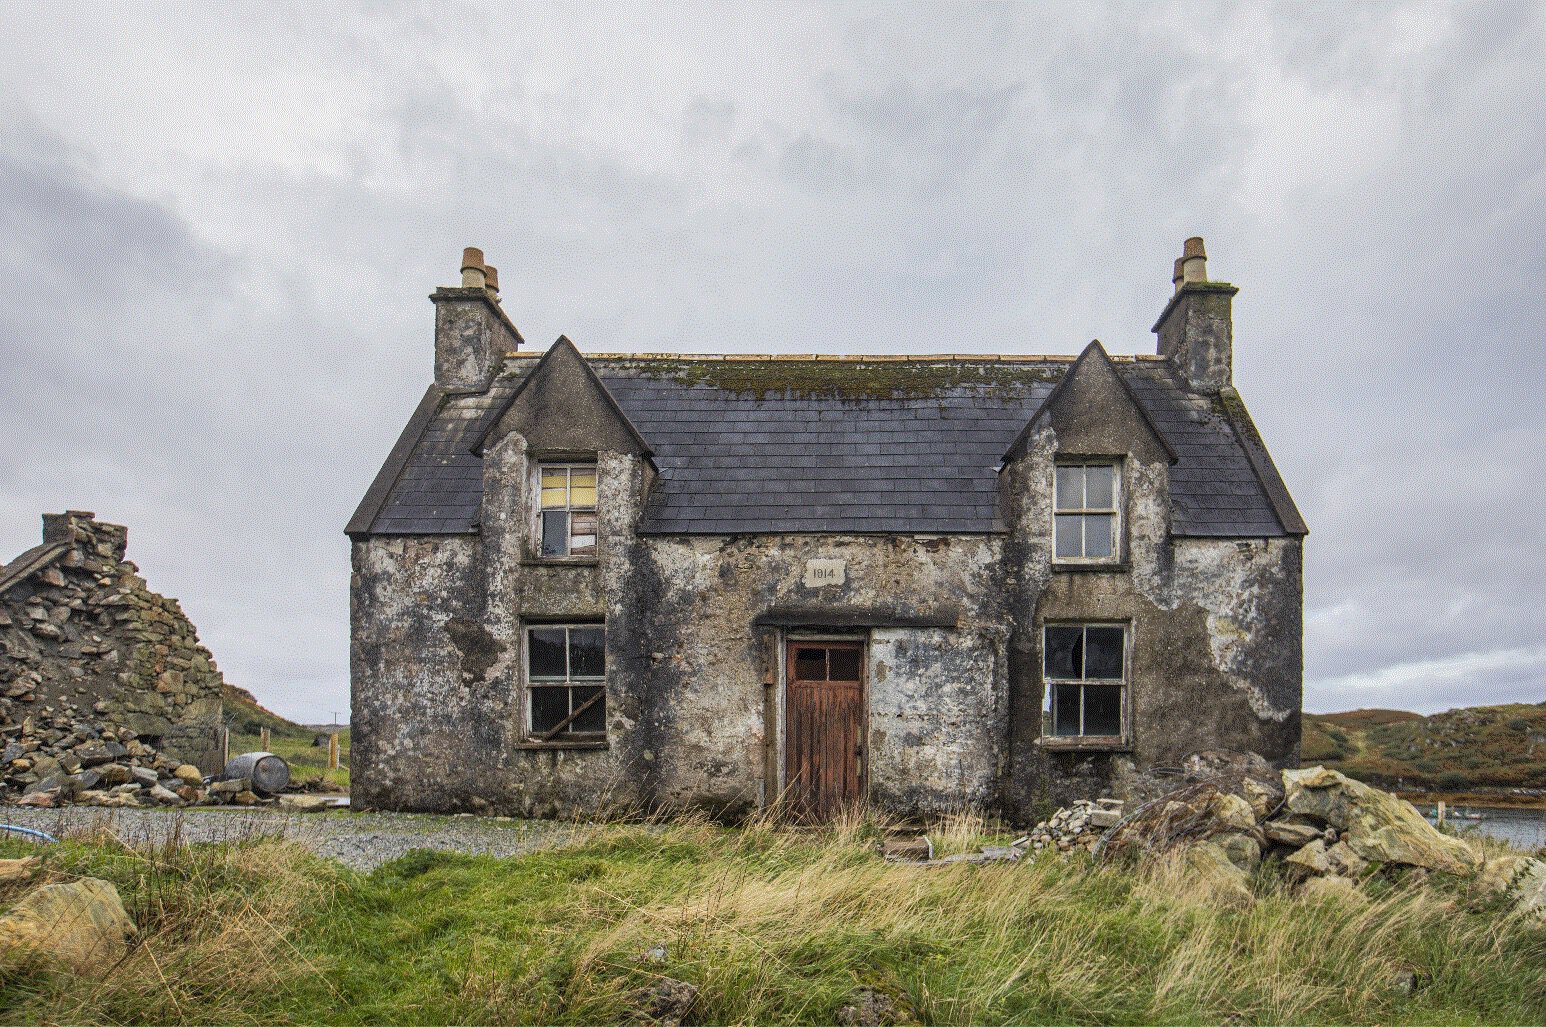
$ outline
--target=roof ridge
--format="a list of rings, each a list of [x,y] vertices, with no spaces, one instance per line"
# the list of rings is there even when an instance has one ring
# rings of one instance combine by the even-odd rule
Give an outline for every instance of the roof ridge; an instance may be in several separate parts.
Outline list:
[[[1079,354],[978,354],[956,353],[916,354],[840,354],[808,353],[804,354],[625,352],[580,352],[586,359],[619,360],[687,360],[728,362],[775,361],[805,362],[925,362],[960,361],[1020,363],[1025,362],[1051,362],[1074,363]],[[1156,354],[1107,354],[1112,362],[1163,362],[1169,358]],[[535,360],[541,358],[546,351],[506,352],[505,359]]]

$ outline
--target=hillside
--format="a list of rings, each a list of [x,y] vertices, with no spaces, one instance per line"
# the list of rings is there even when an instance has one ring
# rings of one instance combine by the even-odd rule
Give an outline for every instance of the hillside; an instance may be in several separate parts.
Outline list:
[[[1462,793],[1483,791],[1529,789],[1546,796],[1546,703],[1461,708],[1429,716],[1395,710],[1358,710],[1342,713],[1305,716],[1302,755],[1305,764],[1321,763],[1369,783],[1411,792]]]
[[[329,769],[327,765],[327,746],[318,742],[328,731],[291,722],[263,706],[251,693],[228,683],[224,687],[224,719],[231,732],[230,746],[232,755],[257,750],[262,746],[260,730],[267,727],[271,733],[267,749],[284,758],[291,766],[292,780],[298,782],[323,781],[333,790],[348,790],[350,735],[347,727],[337,729],[340,736],[340,768]]]
[[[288,720],[261,705],[252,693],[242,688],[226,683],[223,687],[224,723],[236,734],[258,734],[260,729],[266,727],[276,734],[289,734],[299,737],[309,734],[309,729]]]

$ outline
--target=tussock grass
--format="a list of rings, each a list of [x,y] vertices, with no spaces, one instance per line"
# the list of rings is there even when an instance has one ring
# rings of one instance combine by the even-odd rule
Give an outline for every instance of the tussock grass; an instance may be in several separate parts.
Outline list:
[[[1019,864],[926,866],[882,863],[872,849],[886,826],[854,816],[828,830],[789,831],[763,821],[732,830],[696,820],[604,825],[588,831],[577,845],[509,860],[420,851],[361,877],[274,841],[138,855],[104,844],[73,843],[49,861],[50,873],[89,873],[115,880],[147,932],[142,949],[98,982],[34,977],[4,982],[0,1020],[38,1022],[617,1023],[631,1016],[626,992],[667,976],[700,988],[693,1023],[831,1023],[861,985],[890,996],[907,1018],[923,1023],[1218,1023],[1231,1016],[1256,1024],[1528,1024],[1546,1021],[1546,926],[1469,903],[1463,882],[1371,879],[1352,900],[1299,898],[1263,869],[1251,909],[1219,909],[1172,860],[1127,867],[1051,856]],[[993,827],[963,818],[930,833],[936,843],[963,850]],[[1409,972],[1419,985],[1408,995],[1399,982]]]

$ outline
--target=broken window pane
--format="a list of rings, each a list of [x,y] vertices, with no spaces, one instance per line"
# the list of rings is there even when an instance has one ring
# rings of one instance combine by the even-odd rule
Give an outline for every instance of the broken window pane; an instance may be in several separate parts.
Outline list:
[[[1126,629],[1121,625],[1047,625],[1044,630],[1044,677],[1051,713],[1050,719],[1044,715],[1043,731],[1054,735],[1121,736],[1124,695]],[[1113,684],[1079,684],[1080,680]]]
[[[1080,735],[1080,694],[1082,685],[1053,685],[1053,730],[1056,735]]]
[[[1047,626],[1045,634],[1044,669],[1046,678],[1059,679],[1076,679],[1082,676],[1081,670],[1082,628],[1078,626],[1060,626]]]
[[[540,628],[529,631],[529,676],[533,678],[555,678],[563,681],[567,675],[566,667],[565,636],[567,631],[563,628]]]
[[[596,547],[596,514],[575,512],[570,514],[570,526],[569,555],[594,555]]]
[[[1065,466],[1061,465],[1056,468],[1056,508],[1060,510],[1075,510],[1083,507],[1083,482],[1084,468],[1080,466]]]
[[[1088,626],[1085,636],[1085,656],[1084,677],[1091,679],[1121,679],[1123,675],[1123,654],[1125,631],[1121,626]]]
[[[1121,732],[1121,686],[1097,685],[1088,685],[1083,688],[1084,717],[1083,734],[1099,736],[1119,736]]]
[[[1084,505],[1086,509],[1113,509],[1113,491],[1114,469],[1110,464],[1085,466],[1085,498]]]
[[[569,640],[570,678],[604,677],[605,660],[604,651],[604,627],[576,627],[569,629]]]
[[[531,703],[531,729],[534,734],[541,734],[550,731],[566,718],[570,713],[569,700],[570,689],[566,686],[557,687],[535,687],[530,689]]]
[[[544,511],[541,516],[542,526],[542,556],[568,556],[569,516],[567,511],[562,510]]]
[[[567,488],[568,478],[568,470],[564,466],[554,468],[542,468],[540,484],[543,489],[556,488],[561,490]]]
[[[605,731],[605,698],[598,698],[590,707],[579,713],[565,730],[580,733],[601,733]],[[577,710],[587,701],[602,694],[603,688],[576,688],[572,690],[573,708]]]
[[[596,504],[596,487],[592,485],[587,487],[574,486],[570,491],[570,505],[574,508],[594,508]]]
[[[1105,558],[1113,555],[1113,544],[1112,533],[1113,517],[1109,515],[1086,515],[1084,519],[1084,550],[1082,555],[1087,558]]]
[[[1078,515],[1058,515],[1055,520],[1056,532],[1055,555],[1060,558],[1077,558],[1083,555],[1081,524],[1082,518]]]
[[[855,649],[841,649],[835,648],[829,651],[830,664],[828,680],[848,682],[861,680],[860,673],[860,652]]]
[[[541,489],[541,505],[543,509],[564,509],[567,504],[567,490],[563,488],[545,488]]]

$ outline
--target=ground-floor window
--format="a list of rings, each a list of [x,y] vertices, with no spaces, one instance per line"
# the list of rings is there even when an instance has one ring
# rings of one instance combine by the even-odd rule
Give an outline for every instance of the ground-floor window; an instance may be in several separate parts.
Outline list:
[[[1044,629],[1044,676],[1046,697],[1043,715],[1044,735],[1118,737],[1124,734],[1125,685],[1127,673],[1126,626],[1118,624],[1048,624]]]
[[[543,741],[581,737],[603,738],[606,730],[605,692],[605,628],[602,624],[534,625],[527,628],[527,669],[529,732],[532,737]]]

